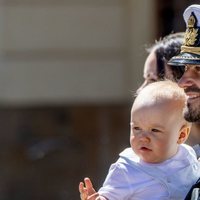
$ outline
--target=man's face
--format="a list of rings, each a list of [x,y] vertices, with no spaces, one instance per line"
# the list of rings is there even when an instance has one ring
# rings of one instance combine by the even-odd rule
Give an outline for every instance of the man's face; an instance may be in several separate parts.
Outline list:
[[[192,122],[200,122],[200,65],[186,65],[186,68],[184,73],[178,83],[180,87],[184,88],[185,92],[188,97],[184,111],[184,116],[187,121]]]

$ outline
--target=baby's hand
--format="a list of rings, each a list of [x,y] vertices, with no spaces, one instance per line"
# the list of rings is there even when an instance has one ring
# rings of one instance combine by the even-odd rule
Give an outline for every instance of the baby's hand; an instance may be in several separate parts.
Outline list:
[[[88,192],[86,187],[84,187],[84,183],[82,182],[79,183],[79,188],[80,196],[81,200],[87,200],[88,198]]]
[[[79,187],[80,196],[81,200],[96,200],[96,199],[99,195],[95,190],[93,187],[91,180],[89,178],[85,178],[84,180],[84,184],[83,182],[80,182]],[[84,185],[85,182],[85,187]]]

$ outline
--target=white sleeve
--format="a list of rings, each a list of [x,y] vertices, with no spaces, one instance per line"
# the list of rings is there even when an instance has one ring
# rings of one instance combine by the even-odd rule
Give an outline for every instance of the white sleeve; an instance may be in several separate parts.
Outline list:
[[[197,156],[197,158],[200,158],[200,144],[197,144],[191,147],[194,149],[194,150]]]
[[[131,189],[129,187],[129,177],[125,169],[126,167],[121,163],[115,163],[113,164],[112,164],[109,170],[109,172],[104,182],[103,187],[97,192],[101,195],[105,197],[107,198],[105,199],[113,200],[126,199],[127,196],[130,195],[129,191],[127,190]]]

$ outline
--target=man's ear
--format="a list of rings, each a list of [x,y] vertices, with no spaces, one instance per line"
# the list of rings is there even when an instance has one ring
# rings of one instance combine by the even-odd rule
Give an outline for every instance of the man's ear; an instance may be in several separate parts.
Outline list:
[[[190,132],[191,126],[185,125],[183,125],[180,130],[179,133],[179,137],[177,143],[180,144],[184,143],[187,139],[189,135]]]

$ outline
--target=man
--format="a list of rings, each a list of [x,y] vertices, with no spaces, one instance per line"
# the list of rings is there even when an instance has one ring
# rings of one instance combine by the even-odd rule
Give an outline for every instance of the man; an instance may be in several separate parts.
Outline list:
[[[185,71],[178,83],[180,87],[184,88],[186,93],[188,96],[187,106],[184,115],[186,119],[187,120],[191,122],[200,122],[200,5],[190,5],[185,11],[183,15],[185,21],[187,25],[187,28],[185,34],[185,41],[183,45],[181,47],[181,53],[177,56],[172,57],[172,59],[167,63],[170,65],[180,66],[185,65]]]
[[[184,116],[186,120],[191,122],[200,123],[200,5],[191,5],[184,11],[183,16],[187,26],[184,39],[185,39],[184,43],[181,47],[181,53],[178,55],[173,57],[167,64],[174,66],[185,66],[185,70],[181,78],[178,83],[180,87],[184,88],[185,92],[188,97],[186,105],[184,112]],[[197,200],[200,199],[200,181],[192,187],[185,199]],[[200,132],[199,135],[200,138]]]

